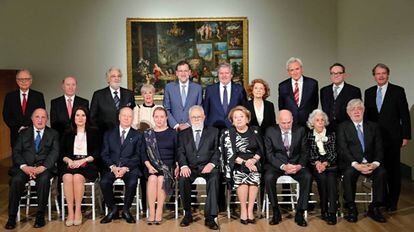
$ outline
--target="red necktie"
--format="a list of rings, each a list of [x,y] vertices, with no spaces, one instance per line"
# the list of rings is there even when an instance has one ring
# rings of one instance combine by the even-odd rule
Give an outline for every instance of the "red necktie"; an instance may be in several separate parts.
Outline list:
[[[299,106],[299,88],[298,83],[296,80],[295,85],[294,96],[296,104]]]
[[[69,98],[68,98],[67,102],[68,100],[67,106],[69,118],[71,118],[72,112],[72,102],[71,104],[72,100],[73,99]]]
[[[22,106],[22,112],[24,116],[25,114],[26,107],[27,103],[27,99],[26,96],[27,94],[26,93],[22,93],[23,97]]]

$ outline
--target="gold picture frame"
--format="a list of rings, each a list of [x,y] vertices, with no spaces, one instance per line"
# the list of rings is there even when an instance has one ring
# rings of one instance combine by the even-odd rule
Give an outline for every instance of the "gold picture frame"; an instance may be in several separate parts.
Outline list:
[[[221,17],[219,18],[127,18],[126,24],[127,30],[127,58],[128,88],[134,91],[136,100],[143,100],[139,90],[143,84],[148,83],[153,84],[156,89],[154,100],[162,100],[164,88],[168,82],[176,80],[175,71],[175,64],[182,60],[189,62],[192,70],[191,80],[201,84],[203,88],[218,81],[216,68],[219,63],[228,62],[233,66],[233,81],[247,87],[248,83],[248,22],[247,17]]]

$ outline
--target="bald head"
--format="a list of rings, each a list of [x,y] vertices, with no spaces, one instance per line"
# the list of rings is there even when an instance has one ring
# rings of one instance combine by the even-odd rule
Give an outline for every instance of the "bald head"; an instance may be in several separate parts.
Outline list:
[[[132,125],[133,117],[133,110],[131,108],[127,107],[122,107],[119,113],[119,116],[120,126],[125,129],[131,126]]]
[[[69,77],[65,77],[62,82],[62,88],[64,92],[65,95],[71,97],[75,95],[77,88],[77,82],[76,78],[72,76],[67,76]]]
[[[279,112],[278,121],[280,129],[284,132],[291,130],[293,122],[293,118],[292,113],[288,110],[280,110]]]
[[[41,130],[45,128],[48,118],[48,116],[46,110],[42,108],[38,108],[32,113],[32,117],[31,117],[33,125],[36,129]]]

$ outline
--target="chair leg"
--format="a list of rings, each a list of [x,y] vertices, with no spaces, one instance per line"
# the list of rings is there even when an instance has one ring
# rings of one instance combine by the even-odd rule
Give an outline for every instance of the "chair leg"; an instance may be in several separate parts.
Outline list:
[[[51,204],[51,191],[49,188],[48,203],[48,220],[51,221],[51,207],[52,209]]]
[[[231,192],[232,190],[227,189],[226,204],[227,202],[227,218],[230,219],[231,217],[230,206]]]
[[[61,184],[61,199],[62,215],[62,221],[66,220],[65,219],[65,202],[64,191],[64,187],[62,182]]]
[[[89,187],[91,187],[92,199],[91,197],[92,207],[92,220],[95,220],[96,219],[96,215],[94,214],[96,214],[95,209],[96,208],[95,205],[96,201],[95,200],[95,183],[94,183]]]

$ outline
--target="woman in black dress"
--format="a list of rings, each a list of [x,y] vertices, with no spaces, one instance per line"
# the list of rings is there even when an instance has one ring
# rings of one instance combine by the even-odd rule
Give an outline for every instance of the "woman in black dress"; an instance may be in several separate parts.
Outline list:
[[[335,133],[326,129],[326,126],[329,124],[327,115],[321,110],[315,109],[310,115],[307,123],[309,128],[312,129],[308,132],[307,139],[307,143],[309,151],[311,170],[318,186],[318,190],[320,197],[320,202],[322,218],[324,220],[330,225],[334,225],[337,221],[336,217],[338,196],[337,189],[337,162],[336,139]]]
[[[62,167],[62,175],[64,189],[64,193],[68,207],[68,216],[66,222],[65,221],[66,226],[79,225],[82,223],[81,204],[84,192],[84,183],[87,181],[94,181],[98,176],[97,168],[94,163],[95,159],[99,154],[101,140],[97,129],[91,128],[89,124],[89,113],[86,107],[81,106],[74,108],[71,118],[71,126],[69,130],[64,133],[61,142],[61,149],[62,159],[64,163]]]
[[[147,152],[142,159],[146,167],[144,171],[148,178],[147,185],[147,198],[149,213],[147,220],[147,224],[161,224],[163,212],[163,207],[166,197],[172,193],[172,185],[179,170],[176,164],[177,136],[177,132],[167,126],[167,111],[161,107],[154,108],[153,117],[155,125],[153,129],[149,129],[144,132],[144,136],[146,141]],[[155,202],[157,202],[157,206],[155,208]]]
[[[257,195],[261,177],[260,170],[260,160],[263,155],[264,148],[262,138],[258,127],[250,127],[248,123],[250,119],[250,113],[244,106],[237,106],[230,111],[228,116],[234,127],[224,130],[221,136],[220,143],[220,149],[224,160],[225,176],[230,188],[235,188],[240,202],[241,213],[240,214],[240,220],[242,224],[256,223],[253,211]]]

